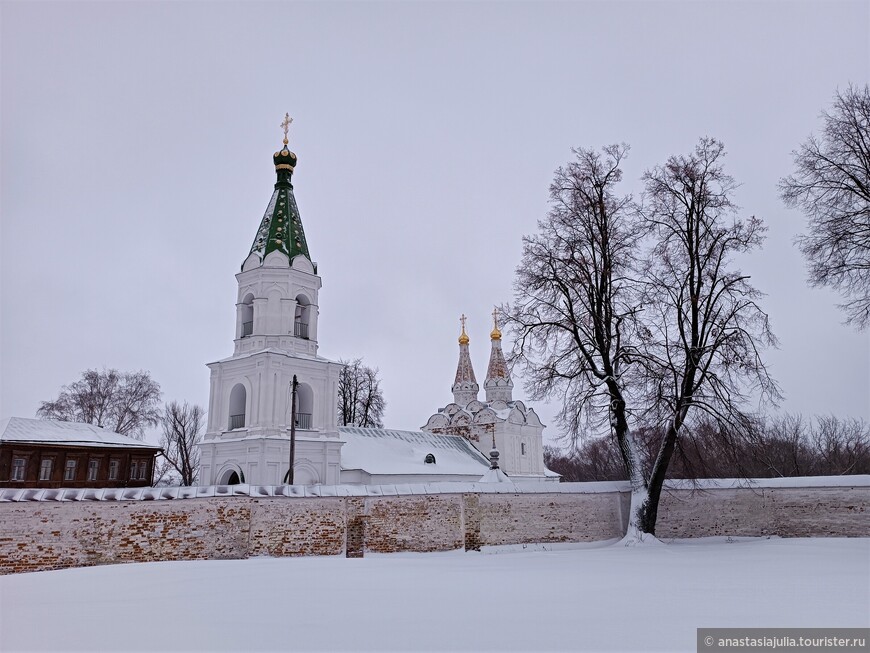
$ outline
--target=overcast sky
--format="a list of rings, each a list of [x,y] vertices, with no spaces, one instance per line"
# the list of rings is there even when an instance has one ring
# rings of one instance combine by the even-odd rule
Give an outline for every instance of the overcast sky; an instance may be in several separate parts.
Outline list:
[[[742,184],[735,197],[744,214],[763,217],[770,229],[764,249],[741,262],[762,292],[781,346],[766,357],[786,393],[785,411],[870,418],[870,337],[843,325],[833,292],[806,288],[804,262],[792,243],[805,218],[779,201],[775,183],[792,169],[790,152],[815,129],[835,90],[870,78],[870,2],[419,3],[4,3],[2,11],[2,129],[0,416],[33,416],[38,405],[89,368],[148,369],[164,389],[164,397],[208,405],[208,363],[232,354],[237,273],[249,249],[275,183],[271,156],[281,142],[281,117],[292,114],[291,147],[299,157],[293,183],[308,243],[324,282],[320,297],[320,354],[333,359],[361,356],[382,373],[389,428],[417,428],[451,399],[460,313],[468,314],[472,357],[480,384],[485,376],[492,305],[509,300],[522,241],[546,212],[548,183],[574,147],[629,142],[624,191],[639,193],[642,172],[709,135],[725,141],[727,170]],[[552,418],[558,406],[538,404],[550,441],[558,435]],[[517,378],[515,399],[525,395]]]

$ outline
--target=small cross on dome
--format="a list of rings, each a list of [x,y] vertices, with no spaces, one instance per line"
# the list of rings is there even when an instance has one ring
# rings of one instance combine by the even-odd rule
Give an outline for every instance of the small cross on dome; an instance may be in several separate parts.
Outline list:
[[[493,329],[490,335],[492,340],[500,340],[502,335],[499,328],[498,319],[498,308],[495,306],[492,314],[493,318]]]
[[[461,345],[468,344],[469,340],[468,336],[466,333],[466,316],[462,313],[460,320],[462,326],[461,333],[459,338],[459,342]]]
[[[288,133],[289,127],[293,120],[289,115],[289,113],[285,113],[284,119],[280,125],[283,129],[284,133],[284,137],[283,142],[285,146],[288,144]]]

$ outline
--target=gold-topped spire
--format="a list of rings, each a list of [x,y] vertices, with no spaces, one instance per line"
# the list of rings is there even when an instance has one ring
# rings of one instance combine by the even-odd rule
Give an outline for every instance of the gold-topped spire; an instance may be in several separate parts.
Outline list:
[[[491,340],[500,340],[502,336],[498,323],[498,309],[495,307],[492,314],[493,318],[493,322],[494,326],[492,331],[490,335]]]
[[[285,113],[285,117],[280,126],[283,128],[284,134],[283,144],[286,146],[288,145],[288,135],[289,127],[293,120],[289,115],[289,113]]]
[[[466,323],[466,317],[463,313],[460,318],[461,326],[461,334],[458,340],[460,345],[467,345],[469,342],[469,338],[467,334],[465,329]]]

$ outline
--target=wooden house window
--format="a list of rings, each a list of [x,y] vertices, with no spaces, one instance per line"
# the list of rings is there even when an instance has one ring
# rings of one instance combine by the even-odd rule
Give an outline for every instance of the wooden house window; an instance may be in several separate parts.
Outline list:
[[[130,474],[130,479],[135,481],[138,475],[138,461],[134,461],[131,463]]]
[[[46,458],[41,460],[39,479],[41,481],[50,481],[51,477],[53,464],[53,460],[49,458]]]
[[[23,481],[25,477],[26,462],[26,458],[14,458],[13,461],[11,473],[11,481]]]
[[[65,465],[64,478],[65,481],[70,481],[75,480],[76,468],[76,460],[67,460]]]
[[[91,459],[88,464],[87,481],[96,481],[98,473],[99,465],[99,461]]]
[[[119,461],[116,459],[111,459],[109,466],[109,480],[117,480],[119,471]]]

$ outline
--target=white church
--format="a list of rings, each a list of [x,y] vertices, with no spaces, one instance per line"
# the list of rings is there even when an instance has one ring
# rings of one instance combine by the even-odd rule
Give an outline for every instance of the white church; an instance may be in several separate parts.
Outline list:
[[[289,117],[285,117],[283,148],[273,155],[277,181],[251,248],[236,277],[238,285],[234,347],[232,356],[209,364],[211,372],[207,431],[201,442],[199,484],[235,484],[276,485],[288,482],[290,465],[291,423],[295,441],[293,484],[382,484],[496,480],[519,482],[559,481],[559,476],[544,467],[542,437],[543,425],[533,409],[512,398],[513,385],[501,348],[501,337],[495,312],[489,365],[484,383],[485,400],[480,401],[463,320],[452,402],[435,412],[420,431],[337,426],[339,364],[318,355],[318,299],[322,281],[309,252],[291,182],[298,157],[286,147]],[[292,405],[294,375],[297,381],[295,412]]]

